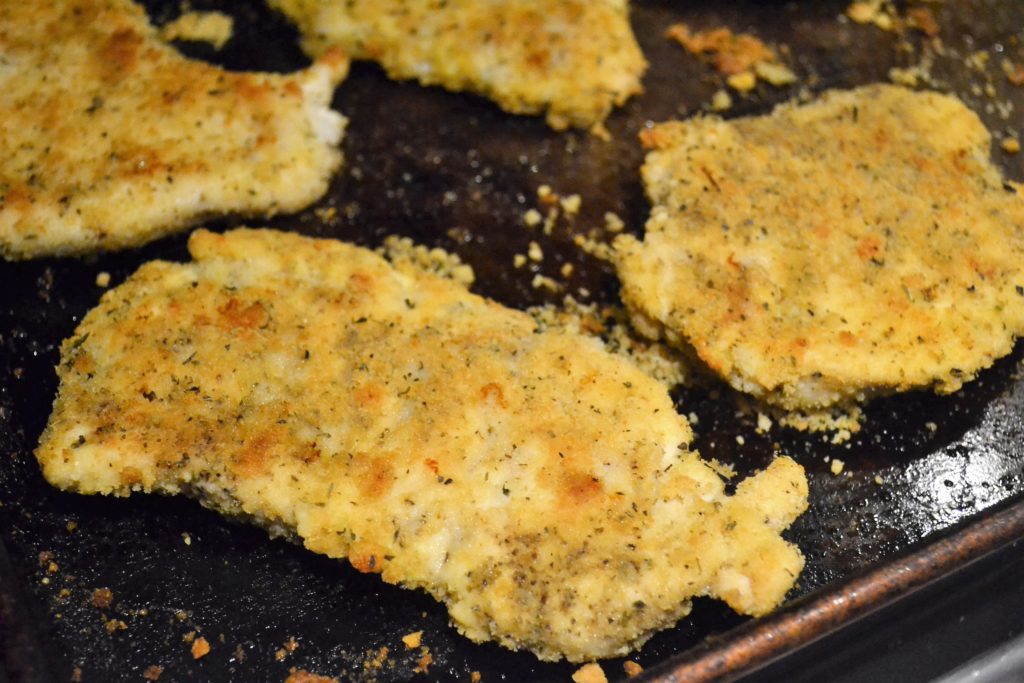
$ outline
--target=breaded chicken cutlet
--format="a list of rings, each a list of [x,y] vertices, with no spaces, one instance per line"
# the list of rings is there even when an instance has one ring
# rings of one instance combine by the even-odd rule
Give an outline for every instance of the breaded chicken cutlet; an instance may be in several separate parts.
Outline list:
[[[425,85],[439,85],[451,91],[473,91],[493,100],[506,111],[518,114],[547,114],[547,122],[558,131],[568,127],[589,128],[600,125],[613,108],[641,91],[640,78],[647,65],[629,25],[627,0],[451,0],[442,4],[401,0],[268,0],[270,5],[282,11],[301,28],[303,49],[315,56],[336,45],[354,58],[378,61],[392,79],[415,79]]]
[[[72,254],[134,246],[182,229],[211,214],[232,212],[264,215],[301,209],[325,193],[329,178],[341,163],[340,142],[345,118],[329,109],[334,86],[344,78],[349,62],[337,53],[326,54],[310,68],[291,75],[233,73],[183,56],[159,40],[143,9],[128,0],[55,0],[51,2],[4,2],[0,9],[0,253],[9,259]]]
[[[780,105],[772,115],[728,121],[710,117],[658,125],[642,136],[649,152],[642,174],[653,207],[643,242],[626,235],[615,242],[623,298],[639,327],[652,337],[663,336],[694,353],[735,388],[788,410],[812,411],[862,400],[875,394],[929,387],[941,393],[953,392],[1010,350],[1024,329],[1024,191],[1006,180],[989,160],[990,136],[976,115],[953,96],[881,85],[827,93],[812,105]]]
[[[542,659],[586,660],[625,653],[687,613],[691,596],[716,595],[748,615],[768,612],[783,598],[803,566],[803,557],[778,535],[806,506],[807,485],[801,466],[782,456],[727,497],[720,476],[688,448],[692,433],[661,385],[593,339],[566,332],[538,332],[531,317],[475,296],[457,283],[424,273],[407,262],[394,266],[363,248],[272,231],[238,230],[222,236],[199,230],[191,238],[192,263],[150,262],[106,295],[62,347],[59,394],[37,452],[46,479],[63,490],[119,495],[141,490],[192,495],[208,506],[298,536],[309,550],[348,560],[362,572],[380,572],[385,581],[425,590],[446,604],[459,630],[474,641],[494,639],[508,647],[530,649]]]

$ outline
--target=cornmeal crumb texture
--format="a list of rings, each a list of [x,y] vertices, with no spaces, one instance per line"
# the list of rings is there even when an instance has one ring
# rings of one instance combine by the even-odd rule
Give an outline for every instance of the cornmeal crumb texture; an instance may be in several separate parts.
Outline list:
[[[141,7],[127,0],[55,0],[51,2],[4,2],[0,7],[0,253],[7,258],[73,254],[134,246],[186,227],[211,214],[233,212],[262,215],[298,210],[320,197],[341,161],[340,142],[345,118],[328,108],[334,86],[344,78],[349,62],[337,53],[326,54],[310,68],[291,75],[234,73],[184,57],[160,40]]]
[[[692,595],[718,596],[743,613],[764,614],[781,600],[803,567],[802,555],[778,535],[806,506],[807,485],[802,468],[784,456],[726,496],[722,479],[687,447],[693,435],[662,386],[627,361],[607,353],[599,341],[567,332],[539,332],[530,317],[475,296],[458,283],[419,271],[408,260],[393,266],[371,251],[340,243],[269,231],[237,230],[222,236],[199,230],[190,239],[191,263],[150,262],[103,298],[62,347],[60,391],[37,454],[47,480],[64,490],[121,495],[140,490],[189,494],[228,514],[247,517],[277,532],[293,532],[313,551],[348,560],[362,572],[380,572],[385,581],[425,589],[448,606],[452,620],[467,637],[531,650],[543,659],[588,660],[625,653],[687,613]]]
[[[642,135],[649,152],[642,174],[653,207],[643,242],[624,235],[615,244],[623,298],[641,330],[691,349],[712,369],[739,389],[787,409],[814,409],[878,394],[929,386],[942,393],[952,392],[1009,351],[1024,327],[1024,193],[1020,185],[1005,181],[989,159],[990,136],[978,118],[955,97],[882,85],[826,94],[806,106],[782,105],[769,116],[726,121],[711,117],[661,124]]]
[[[403,0],[270,0],[270,4],[294,20],[302,32],[304,50],[316,56],[335,45],[354,58],[378,61],[393,79],[416,79],[424,85],[438,85],[454,91],[472,91],[488,96],[508,112],[523,114],[546,113],[549,124],[559,130],[571,127],[589,128],[601,123],[614,107],[641,91],[640,78],[647,65],[630,27],[626,0],[449,0],[438,4]]]

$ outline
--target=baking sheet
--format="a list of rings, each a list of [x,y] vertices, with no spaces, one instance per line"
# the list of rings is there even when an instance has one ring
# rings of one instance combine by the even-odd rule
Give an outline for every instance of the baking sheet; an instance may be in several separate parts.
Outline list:
[[[77,669],[84,681],[138,680],[151,665],[163,667],[162,680],[283,681],[292,667],[351,680],[410,680],[423,652],[404,648],[401,636],[420,629],[433,660],[426,679],[466,681],[477,670],[485,681],[568,681],[576,666],[540,663],[531,655],[468,642],[448,626],[445,609],[424,594],[400,589],[201,509],[191,501],[144,496],[121,500],[84,497],[52,491],[41,479],[31,454],[56,391],[57,346],[102,294],[94,277],[108,271],[115,285],[150,258],[186,259],[184,235],[128,252],[89,259],[0,264],[0,556],[0,629],[12,678],[68,680]],[[890,68],[918,62],[920,34],[899,35],[839,19],[846,2],[635,3],[632,18],[651,68],[644,80],[647,91],[609,119],[610,143],[579,132],[553,133],[539,119],[506,115],[484,99],[388,81],[376,66],[357,63],[333,102],[351,121],[343,146],[347,162],[324,200],[305,212],[268,221],[273,226],[375,246],[392,233],[456,252],[477,270],[475,291],[517,308],[562,298],[531,286],[534,270],[512,268],[513,257],[537,239],[546,256],[538,272],[559,280],[580,300],[614,304],[618,285],[608,267],[575,249],[571,237],[603,224],[603,213],[614,210],[639,235],[648,210],[637,172],[643,156],[635,136],[648,122],[694,114],[722,84],[713,71],[662,36],[675,20],[703,28],[725,25],[788,47],[788,60],[802,81],[781,90],[762,85],[750,98],[738,98],[729,116],[762,113],[806,87],[810,92],[885,80]],[[962,520],[986,520],[995,505],[1013,505],[1024,492],[1024,385],[1017,376],[1023,350],[1018,349],[953,397],[914,394],[878,400],[868,407],[864,430],[845,445],[775,427],[766,434],[756,433],[756,416],[740,412],[735,396],[721,387],[677,391],[679,409],[696,415],[697,446],[703,454],[735,465],[741,476],[763,467],[777,450],[793,454],[809,472],[811,509],[787,533],[804,551],[808,564],[791,598],[826,598],[860,571],[888,567],[909,550],[941,540]],[[931,70],[942,87],[963,96],[995,134],[1024,127],[1024,90],[1010,86],[998,66],[1003,56],[1024,64],[1024,5],[1014,0],[949,0],[929,4],[940,21],[944,43],[955,55],[936,58]],[[204,45],[184,45],[185,52],[238,69],[292,70],[306,62],[287,23],[255,2],[192,2],[196,9],[221,8],[236,16],[235,37],[220,54]],[[629,658],[648,668],[685,656],[710,635],[744,639],[757,625],[710,600],[698,599],[691,615]],[[541,184],[583,198],[580,214],[546,238],[521,226]],[[1024,179],[1024,160],[993,149],[1010,178]],[[189,634],[206,637],[213,651],[198,662],[189,653]],[[148,6],[158,24],[178,14],[177,2]],[[90,603],[94,588],[110,587],[114,603],[101,610]],[[622,660],[609,660],[603,667],[612,680],[623,678]],[[986,51],[990,60],[975,69],[960,57]],[[832,476],[826,457],[845,461],[844,474]],[[568,281],[558,273],[565,261],[576,267]],[[1004,120],[999,102],[1012,102],[1015,109]],[[219,229],[244,222],[229,220],[211,225]]]

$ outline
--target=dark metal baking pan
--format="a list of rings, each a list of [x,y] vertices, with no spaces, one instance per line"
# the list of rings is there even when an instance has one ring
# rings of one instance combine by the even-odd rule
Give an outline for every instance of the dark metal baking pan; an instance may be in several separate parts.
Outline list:
[[[387,681],[411,679],[422,651],[405,649],[400,637],[420,629],[434,661],[424,679],[465,681],[477,670],[485,681],[568,681],[575,666],[539,663],[532,655],[469,643],[448,626],[445,610],[423,593],[399,589],[249,527],[222,519],[190,501],[148,496],[109,500],[56,492],[43,482],[31,454],[55,396],[57,347],[100,296],[96,273],[109,272],[115,285],[150,258],[186,259],[184,235],[131,251],[82,260],[44,260],[0,265],[0,628],[7,676],[13,680],[131,681],[162,666],[161,680],[283,681],[292,667],[346,679]],[[722,84],[710,68],[663,37],[673,21],[751,31],[781,46],[802,83],[782,89],[765,86],[737,101],[728,116],[760,113],[798,93],[886,80],[890,67],[916,63],[924,36],[912,31],[902,35],[841,20],[844,0],[816,2],[636,3],[631,16],[651,66],[644,93],[610,118],[611,143],[577,132],[553,133],[539,119],[506,115],[484,99],[388,81],[374,65],[357,64],[333,103],[352,120],[344,144],[346,164],[317,208],[269,221],[275,227],[376,245],[390,233],[457,252],[477,270],[475,291],[520,308],[561,297],[530,285],[534,271],[512,268],[513,257],[538,238],[546,256],[539,271],[558,280],[561,263],[575,264],[567,289],[582,300],[614,304],[618,288],[610,269],[572,246],[572,236],[603,224],[603,213],[614,210],[638,234],[648,211],[637,172],[643,156],[636,135],[648,122],[694,114]],[[679,410],[697,415],[697,444],[704,455],[734,464],[742,476],[763,467],[777,450],[792,454],[806,467],[810,482],[810,509],[787,534],[807,556],[807,567],[784,610],[762,620],[744,619],[713,600],[697,599],[691,616],[654,638],[631,658],[664,680],[737,675],[757,668],[1001,547],[1020,532],[1024,493],[1024,384],[1018,377],[1021,346],[954,396],[911,394],[876,400],[866,411],[865,428],[844,445],[777,427],[764,434],[721,386],[678,391]],[[949,0],[933,7],[945,46],[961,55],[981,50],[992,55],[988,63],[972,68],[954,55],[937,58],[931,69],[941,88],[960,93],[997,134],[1021,122],[1024,92],[1008,84],[998,67],[1002,56],[1024,63],[1024,5],[1016,0]],[[184,51],[235,68],[291,70],[306,62],[287,23],[257,2],[192,2],[195,8],[221,7],[236,17],[235,37],[220,54],[204,45],[182,45]],[[541,184],[583,197],[580,214],[547,237],[525,231],[521,220]],[[1024,162],[993,147],[1009,178],[1024,179]],[[157,23],[176,15],[179,3],[153,3],[148,7]],[[187,638],[203,636],[213,649],[201,660],[192,659]],[[92,605],[93,590],[102,586],[113,591],[109,607]],[[624,678],[621,659],[603,665],[612,680]],[[846,462],[842,476],[831,475],[826,457]],[[1007,121],[993,102],[1012,102],[1016,109]],[[334,208],[326,223],[314,211]],[[997,91],[994,101],[984,90],[989,80]]]

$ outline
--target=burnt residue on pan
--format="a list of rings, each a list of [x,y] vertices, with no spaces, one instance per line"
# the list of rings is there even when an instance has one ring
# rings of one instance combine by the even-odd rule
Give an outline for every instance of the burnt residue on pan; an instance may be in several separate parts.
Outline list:
[[[0,265],[0,577],[6,667],[26,680],[67,680],[78,671],[82,681],[138,680],[146,671],[165,680],[283,681],[292,667],[349,680],[409,680],[430,654],[428,679],[467,681],[474,670],[486,681],[568,681],[575,666],[540,663],[531,655],[468,642],[447,625],[446,610],[422,593],[402,590],[246,526],[226,521],[187,500],[142,496],[116,500],[59,493],[43,483],[31,454],[55,394],[59,343],[102,294],[95,275],[108,271],[114,285],[150,258],[185,259],[184,235],[133,251],[81,260],[48,260]],[[651,65],[644,93],[610,118],[608,144],[580,132],[552,133],[539,118],[511,117],[481,98],[388,81],[373,65],[356,64],[334,103],[352,120],[344,144],[347,163],[323,201],[306,212],[269,221],[277,227],[376,245],[393,232],[456,252],[477,270],[476,291],[516,307],[560,300],[561,294],[530,285],[536,273],[552,277],[582,301],[615,302],[617,286],[609,266],[577,250],[571,238],[603,225],[605,212],[615,212],[638,234],[648,211],[637,172],[643,156],[635,136],[648,122],[697,113],[722,83],[710,68],[663,37],[669,24],[685,20],[698,29],[725,25],[789,47],[785,57],[802,82],[781,90],[762,85],[750,98],[736,97],[728,116],[759,113],[799,93],[885,80],[891,68],[919,64],[925,37],[910,30],[902,35],[840,19],[846,1],[729,3],[635,3],[633,23]],[[756,417],[722,386],[678,391],[679,410],[696,415],[697,444],[704,455],[734,464],[741,475],[759,469],[779,450],[796,456],[809,472],[811,508],[789,531],[809,560],[793,596],[813,606],[829,599],[851,576],[884,577],[908,551],[945,539],[964,544],[950,529],[966,520],[985,522],[1024,493],[1024,384],[1018,378],[1022,349],[951,397],[919,393],[877,400],[866,409],[865,429],[843,445],[776,427],[758,434]],[[1000,136],[1024,111],[1024,89],[1009,85],[998,64],[1003,57],[1024,63],[1024,5],[1014,0],[952,0],[931,4],[946,51],[928,66],[940,86],[959,93]],[[235,37],[220,54],[203,45],[183,45],[185,52],[238,69],[291,70],[305,63],[292,28],[257,2],[192,2],[196,9],[223,8],[236,18]],[[759,625],[699,598],[690,617],[653,639],[631,658],[648,669],[681,656],[697,667],[710,634],[729,647],[751,642]],[[536,192],[541,184],[582,197],[582,209],[548,236],[523,228],[524,211],[540,206]],[[511,264],[532,239],[542,243],[544,263],[517,269]],[[1024,180],[1024,155],[1007,155],[994,144],[994,153],[1010,177]],[[148,7],[157,23],[177,15],[179,4],[150,2]],[[609,679],[624,679],[622,659],[603,663]],[[195,660],[190,645],[201,636],[211,645],[209,654]],[[422,630],[421,647],[406,648],[401,636]],[[846,463],[842,475],[832,475],[829,462],[837,457]],[[92,599],[97,588],[110,589],[111,601]],[[575,265],[569,279],[559,274],[563,263]],[[990,61],[962,59],[980,50]],[[776,637],[799,639],[776,626]],[[1016,112],[1004,119],[1006,101]]]

